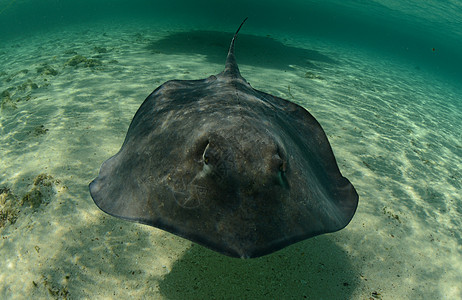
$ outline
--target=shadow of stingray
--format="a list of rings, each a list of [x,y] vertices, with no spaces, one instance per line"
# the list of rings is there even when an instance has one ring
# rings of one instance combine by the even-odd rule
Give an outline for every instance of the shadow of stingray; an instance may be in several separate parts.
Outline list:
[[[249,260],[244,260],[227,257],[197,245],[193,245],[185,255],[173,265],[171,272],[163,278],[159,284],[159,288],[162,295],[169,299],[217,299],[221,298],[242,299],[301,299],[305,298],[348,299],[358,284],[359,277],[352,269],[346,253],[327,237],[319,237],[302,242],[267,256]]]
[[[338,64],[335,60],[317,51],[288,46],[272,38],[240,33],[236,45],[236,55],[239,65],[249,65],[268,68],[285,70],[290,69],[290,65],[297,65],[301,67],[319,68],[316,63]],[[157,41],[151,43],[147,46],[149,50],[155,53],[172,54],[187,54],[196,53],[206,56],[207,61],[218,64],[224,64],[230,41],[232,37],[232,33],[212,31],[190,31],[171,34]]]

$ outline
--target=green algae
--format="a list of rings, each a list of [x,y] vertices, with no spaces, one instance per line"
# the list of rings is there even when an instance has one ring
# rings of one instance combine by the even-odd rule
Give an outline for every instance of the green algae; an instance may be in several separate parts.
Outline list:
[[[76,55],[67,61],[65,65],[74,66],[72,67],[77,67],[81,66],[91,68],[99,66],[102,66],[102,62],[100,60],[91,58],[87,58],[84,56],[80,55]]]
[[[8,187],[2,187],[0,190],[0,228],[10,224],[14,224],[18,217],[19,213],[19,209],[17,206],[17,198]]]

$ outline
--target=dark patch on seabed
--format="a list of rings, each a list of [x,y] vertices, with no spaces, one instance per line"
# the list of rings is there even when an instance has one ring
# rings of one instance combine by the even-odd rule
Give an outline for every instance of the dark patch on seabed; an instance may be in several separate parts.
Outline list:
[[[67,189],[67,187],[63,186],[59,179],[55,179],[50,175],[43,173],[36,176],[30,188],[24,196],[20,197],[13,193],[13,192],[9,187],[5,186],[0,188],[0,229],[3,227],[14,224],[21,215],[21,212],[25,213],[37,211],[42,207],[48,205],[49,203],[54,197],[58,190]],[[28,210],[29,207],[33,210]]]
[[[290,65],[297,65],[301,67],[306,67],[317,68],[316,63],[333,64],[339,64],[336,60],[315,50],[312,50],[286,45],[269,36],[264,37],[248,34],[240,34],[236,42],[237,46],[236,51],[236,55],[239,65],[251,65],[251,66],[285,70],[290,69]],[[223,54],[228,51],[230,37],[232,37],[232,33],[213,31],[202,31],[196,30],[194,31],[173,33],[149,44],[148,49],[157,54],[159,53],[172,55],[179,54],[185,54],[190,55],[193,53],[204,55],[209,63],[224,64],[224,59]]]
[[[283,250],[270,255],[252,260],[237,260],[220,255],[198,245],[193,245],[172,267],[172,271],[163,277],[159,284],[159,289],[162,295],[169,299],[178,299],[182,298],[195,299],[203,297],[210,299],[230,298],[277,299],[350,299],[360,280],[351,265],[350,259],[342,248],[329,238],[314,238],[290,247],[292,251]],[[333,273],[343,275],[332,277]]]

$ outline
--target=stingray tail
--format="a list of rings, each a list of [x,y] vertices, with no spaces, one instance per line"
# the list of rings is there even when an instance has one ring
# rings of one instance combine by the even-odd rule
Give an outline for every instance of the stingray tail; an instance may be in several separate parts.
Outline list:
[[[234,35],[231,42],[228,53],[225,65],[225,69],[222,74],[229,77],[236,78],[241,76],[239,70],[235,57],[234,52],[234,43],[239,31],[247,19],[249,17],[246,17],[242,22],[237,30]]]

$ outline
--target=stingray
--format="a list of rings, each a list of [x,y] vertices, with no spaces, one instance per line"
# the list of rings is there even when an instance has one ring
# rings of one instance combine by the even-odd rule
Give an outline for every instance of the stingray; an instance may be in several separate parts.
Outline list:
[[[100,209],[113,216],[159,228],[231,257],[250,258],[263,256],[305,239],[344,228],[352,219],[358,203],[358,194],[349,180],[342,176],[325,133],[316,119],[304,108],[291,102],[255,89],[241,76],[234,54],[234,43],[245,19],[232,38],[223,72],[201,80],[169,80],[152,92],[141,105],[133,118],[120,151],[103,163],[98,176],[89,185],[91,196]]]

